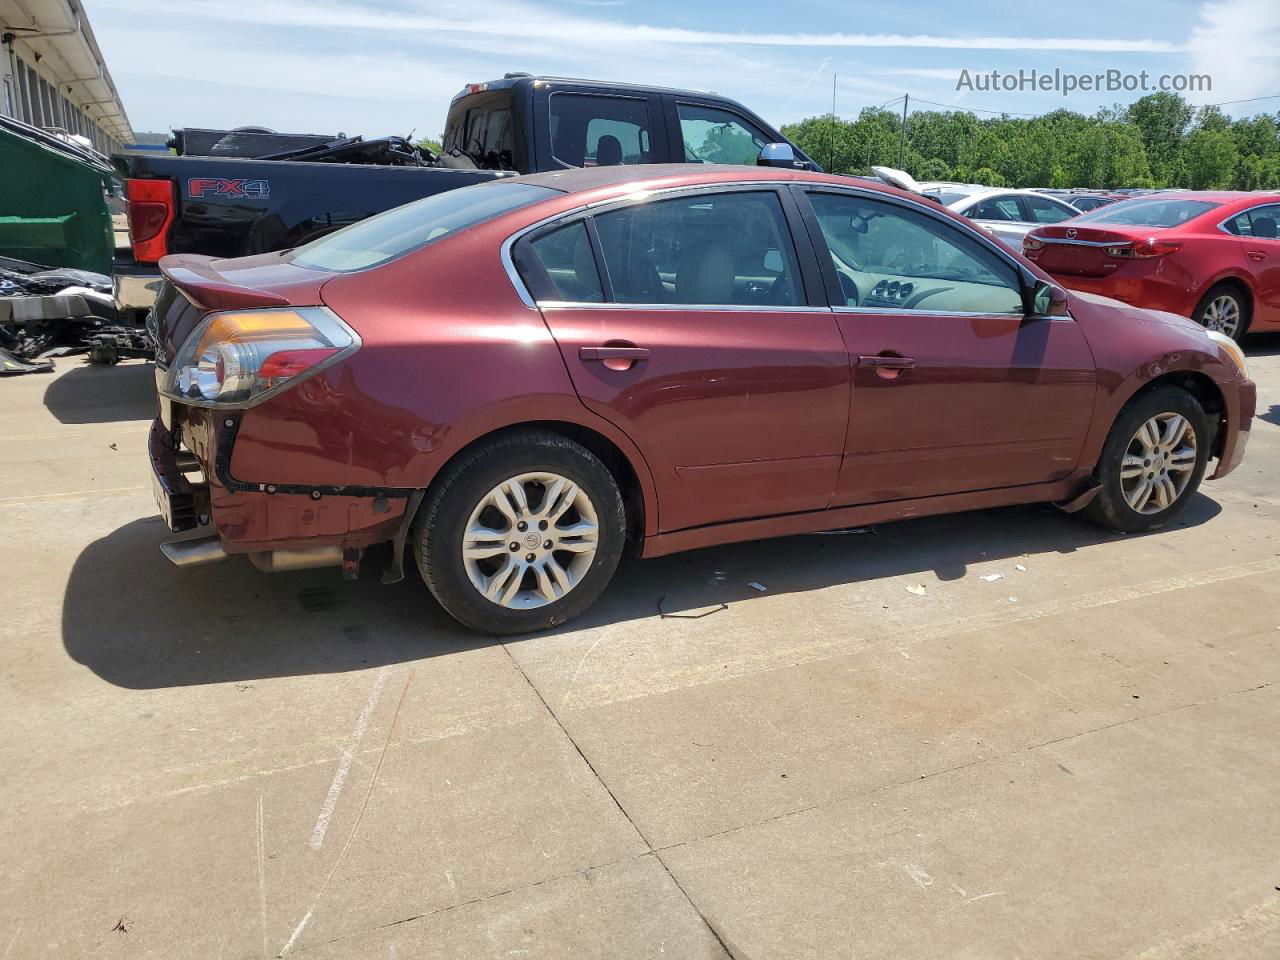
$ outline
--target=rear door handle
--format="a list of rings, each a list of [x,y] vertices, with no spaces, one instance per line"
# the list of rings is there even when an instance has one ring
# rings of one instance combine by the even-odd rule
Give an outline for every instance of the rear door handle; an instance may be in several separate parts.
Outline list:
[[[630,361],[645,360],[649,358],[650,352],[647,348],[615,346],[583,346],[579,348],[579,359],[586,361],[625,360]]]
[[[1255,262],[1266,260],[1266,253],[1261,251],[1251,250],[1246,251],[1248,257]]]
[[[858,365],[875,368],[894,370],[904,370],[914,368],[916,361],[912,358],[897,356],[876,355],[878,356],[858,356]]]

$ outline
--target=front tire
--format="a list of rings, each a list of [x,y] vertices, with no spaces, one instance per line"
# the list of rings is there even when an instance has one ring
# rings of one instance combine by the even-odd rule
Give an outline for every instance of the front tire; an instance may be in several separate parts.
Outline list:
[[[1121,532],[1136,533],[1159,529],[1175,519],[1185,508],[1200,485],[1207,463],[1211,439],[1209,418],[1195,397],[1179,387],[1163,386],[1132,401],[1119,415],[1108,437],[1094,475],[1102,487],[1084,513],[1088,519]]]
[[[414,551],[422,577],[441,606],[461,623],[477,631],[499,635],[521,634],[551,628],[580,615],[599,597],[611,579],[621,555],[625,537],[625,508],[616,481],[601,461],[587,449],[561,435],[545,431],[519,431],[483,443],[446,468],[431,489],[414,525]]]
[[[1236,286],[1229,284],[1219,284],[1208,291],[1198,304],[1192,318],[1207,329],[1229,336],[1239,344],[1250,326],[1251,305],[1248,299]]]

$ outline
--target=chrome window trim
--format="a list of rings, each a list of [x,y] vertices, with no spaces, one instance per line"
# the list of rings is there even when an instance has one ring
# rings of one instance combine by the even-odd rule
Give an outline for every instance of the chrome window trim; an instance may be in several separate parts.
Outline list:
[[[557,301],[538,301],[537,306],[541,309],[550,309],[554,310],[571,309],[638,310],[648,312],[681,312],[694,311],[780,313],[798,313],[831,314],[832,307],[801,305],[793,306],[746,304],[706,304],[595,302]]]
[[[796,181],[771,179],[738,181],[723,183],[684,185],[675,187],[635,191],[619,197],[613,197],[578,206],[549,216],[519,229],[504,240],[500,248],[500,260],[522,303],[532,309],[538,309],[539,303],[532,297],[515,267],[511,253],[513,246],[528,234],[562,220],[567,224],[574,218],[592,215],[604,208],[615,206],[621,208],[658,197],[676,196],[690,192],[716,193],[721,192],[750,192],[761,186],[771,191],[780,186],[785,186]],[[705,306],[694,304],[663,304],[658,306],[678,309]],[[611,306],[616,305],[595,303],[592,306]],[[749,309],[756,309],[755,305],[747,305]],[[812,309],[827,310],[826,306]],[[623,306],[634,306],[630,304],[617,304]]]
[[[1251,235],[1235,234],[1225,229],[1225,224],[1244,214],[1251,214],[1255,211],[1273,207],[1280,211],[1280,201],[1268,201],[1253,207],[1246,207],[1226,217],[1216,225],[1216,229],[1228,236],[1239,239],[1249,239],[1270,240],[1274,241],[1280,238],[1255,237]]]
[[[984,318],[1011,317],[1029,319],[1021,310],[1004,312],[996,311],[961,311],[927,310],[900,308],[889,308],[854,306],[838,306],[830,309],[839,314],[897,316],[905,317],[936,316],[962,318]]]
[[[964,226],[937,212],[935,204],[923,197],[917,202],[848,184],[798,179],[768,179],[764,180],[740,180],[708,184],[691,184],[638,191],[585,204],[554,214],[521,228],[506,238],[499,249],[502,264],[522,303],[530,309],[563,309],[569,305],[582,308],[636,308],[656,310],[716,309],[779,312],[797,312],[864,311],[859,307],[797,305],[792,307],[780,306],[679,304],[577,303],[559,301],[535,301],[521,279],[511,256],[512,247],[528,234],[562,220],[567,224],[574,218],[587,216],[609,207],[621,208],[653,199],[690,193],[748,192],[762,187],[770,189],[798,186],[803,189],[849,195],[906,207],[963,232]],[[973,237],[983,243],[1020,277],[1024,268],[1009,256],[1011,251],[981,230],[972,228]],[[962,317],[1001,316],[1005,314],[932,311],[931,314]],[[922,311],[904,311],[900,315],[920,315]]]

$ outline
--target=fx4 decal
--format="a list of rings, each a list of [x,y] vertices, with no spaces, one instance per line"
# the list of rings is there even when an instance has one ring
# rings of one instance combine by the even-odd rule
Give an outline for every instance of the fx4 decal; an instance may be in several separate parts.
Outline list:
[[[188,182],[188,196],[194,199],[212,196],[227,197],[239,199],[267,199],[271,193],[269,180],[259,179],[190,178]]]

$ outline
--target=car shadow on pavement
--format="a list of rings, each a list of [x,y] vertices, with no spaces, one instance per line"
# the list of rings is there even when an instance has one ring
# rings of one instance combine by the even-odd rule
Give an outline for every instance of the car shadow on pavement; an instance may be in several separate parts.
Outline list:
[[[82,424],[154,419],[157,407],[154,363],[147,361],[128,361],[115,365],[82,364],[53,379],[46,389],[43,399],[45,406],[62,424]]]
[[[1268,357],[1280,355],[1280,333],[1259,333],[1248,335],[1244,340],[1242,345],[1247,357]]]
[[[75,561],[65,595],[61,621],[68,655],[108,682],[126,688],[145,689],[349,671],[461,652],[502,642],[461,628],[437,605],[412,569],[402,583],[384,587],[373,570],[355,582],[343,582],[333,568],[265,576],[240,557],[206,567],[177,569],[161,556],[157,545],[170,536],[158,517],[131,522],[88,546]],[[649,560],[626,558],[604,596],[584,616],[554,632],[567,633],[620,622],[659,617],[659,603],[664,614],[689,615],[766,597],[931,573],[943,582],[964,579],[974,564],[1022,561],[1033,568],[1035,555],[1066,554],[1123,537],[1066,515],[1045,504],[905,521],[873,527],[873,532],[799,536],[715,547]],[[1198,493],[1177,526],[1198,526],[1222,509],[1211,498]]]
[[[1280,404],[1270,406],[1266,412],[1257,413],[1258,418],[1268,423],[1276,426],[1280,426]]]

